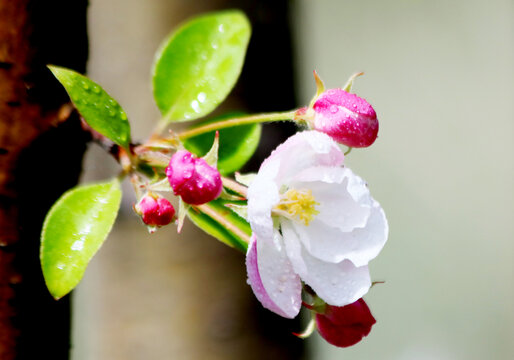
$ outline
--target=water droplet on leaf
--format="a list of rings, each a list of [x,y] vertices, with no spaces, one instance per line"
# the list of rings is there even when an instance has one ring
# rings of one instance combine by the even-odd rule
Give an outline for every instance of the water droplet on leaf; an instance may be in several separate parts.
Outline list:
[[[191,103],[191,106],[193,110],[197,113],[201,112],[200,111],[200,109],[199,102],[197,100],[193,100]]]

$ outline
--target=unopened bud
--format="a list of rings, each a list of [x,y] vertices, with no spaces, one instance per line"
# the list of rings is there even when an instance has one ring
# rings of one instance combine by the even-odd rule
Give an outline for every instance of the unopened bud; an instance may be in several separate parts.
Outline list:
[[[223,187],[220,174],[217,169],[211,167],[203,158],[197,158],[189,152],[184,150],[180,150],[173,155],[166,170],[166,174],[170,184],[175,194],[181,197],[184,202],[193,205],[201,205],[217,198],[220,194]]]
[[[153,226],[161,226],[168,225],[172,221],[175,214],[175,210],[170,202],[166,199],[162,197],[151,194],[148,194],[143,197],[135,207],[136,212],[141,215],[143,221],[146,225]]]
[[[313,106],[314,114],[314,129],[326,133],[338,142],[350,147],[366,147],[371,145],[375,140],[378,133],[379,125],[376,114],[372,106],[364,99],[354,94],[345,91],[341,89],[330,89],[321,94],[317,99]]]
[[[317,313],[315,316],[317,328],[321,336],[328,342],[333,345],[340,347],[349,347],[359,342],[370,333],[372,327],[376,322],[364,300],[362,298],[351,304],[340,307],[326,304],[325,313]]]

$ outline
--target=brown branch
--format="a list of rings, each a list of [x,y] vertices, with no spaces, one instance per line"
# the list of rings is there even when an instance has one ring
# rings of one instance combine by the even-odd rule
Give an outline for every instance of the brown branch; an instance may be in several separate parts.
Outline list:
[[[0,359],[33,358],[31,351],[37,351],[37,358],[63,359],[68,357],[69,347],[69,300],[58,303],[52,300],[46,290],[39,265],[39,233],[45,213],[58,196],[77,181],[83,152],[85,148],[85,140],[82,136],[78,118],[62,106],[69,101],[65,93],[46,68],[47,62],[70,67],[83,72],[87,55],[86,14],[87,0],[74,1],[56,0],[45,1],[29,0],[0,0]]]

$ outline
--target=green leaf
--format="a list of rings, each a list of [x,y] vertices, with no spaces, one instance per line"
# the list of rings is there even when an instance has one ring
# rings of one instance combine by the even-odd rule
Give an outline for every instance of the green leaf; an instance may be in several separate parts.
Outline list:
[[[166,123],[177,121],[184,121],[196,119],[208,114],[213,110],[224,100],[235,84],[241,71],[251,31],[250,25],[246,17],[242,12],[233,10],[207,14],[193,19],[183,25],[169,36],[156,55],[153,71],[153,90],[156,103],[163,115]]]
[[[192,222],[208,234],[216,238],[220,241],[230,246],[240,250],[246,253],[248,245],[245,239],[249,239],[251,235],[251,229],[249,224],[242,218],[234,212],[224,205],[230,202],[221,199],[217,199],[201,206],[199,210],[198,207],[194,207],[189,210],[187,214]],[[238,234],[245,234],[244,238]]]
[[[71,291],[80,281],[89,262],[105,240],[113,225],[119,209],[121,198],[120,182],[115,179],[109,182],[76,187],[63,194],[50,210],[45,219],[41,236],[40,258],[45,281],[50,292],[55,299],[59,299]]]
[[[97,84],[88,78],[74,71],[60,67],[54,66],[48,66],[54,75],[65,88],[69,95],[71,100],[89,126],[122,147],[128,150],[130,139],[130,126],[125,113],[118,102],[111,97]]]
[[[250,124],[248,125],[237,126],[219,130],[219,138],[218,169],[222,175],[228,175],[240,169],[249,160],[256,150],[260,140],[261,130],[261,124]],[[215,131],[190,138],[184,141],[184,145],[186,149],[198,156],[202,156],[208,151],[214,140]],[[230,116],[224,115],[196,125],[199,126],[236,116],[232,114]]]

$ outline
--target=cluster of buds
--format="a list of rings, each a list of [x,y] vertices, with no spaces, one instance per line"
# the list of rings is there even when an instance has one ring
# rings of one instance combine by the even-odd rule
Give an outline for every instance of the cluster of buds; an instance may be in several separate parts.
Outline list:
[[[200,205],[211,201],[219,197],[222,191],[223,187],[219,171],[214,167],[208,164],[205,159],[196,157],[191,153],[185,150],[178,150],[171,158],[165,172],[167,180],[175,196],[179,196],[185,204],[194,205]],[[144,196],[134,208],[136,213],[140,215],[144,223],[149,226],[152,233],[157,227],[168,225],[175,218],[175,210],[169,201],[161,196],[149,192]]]

